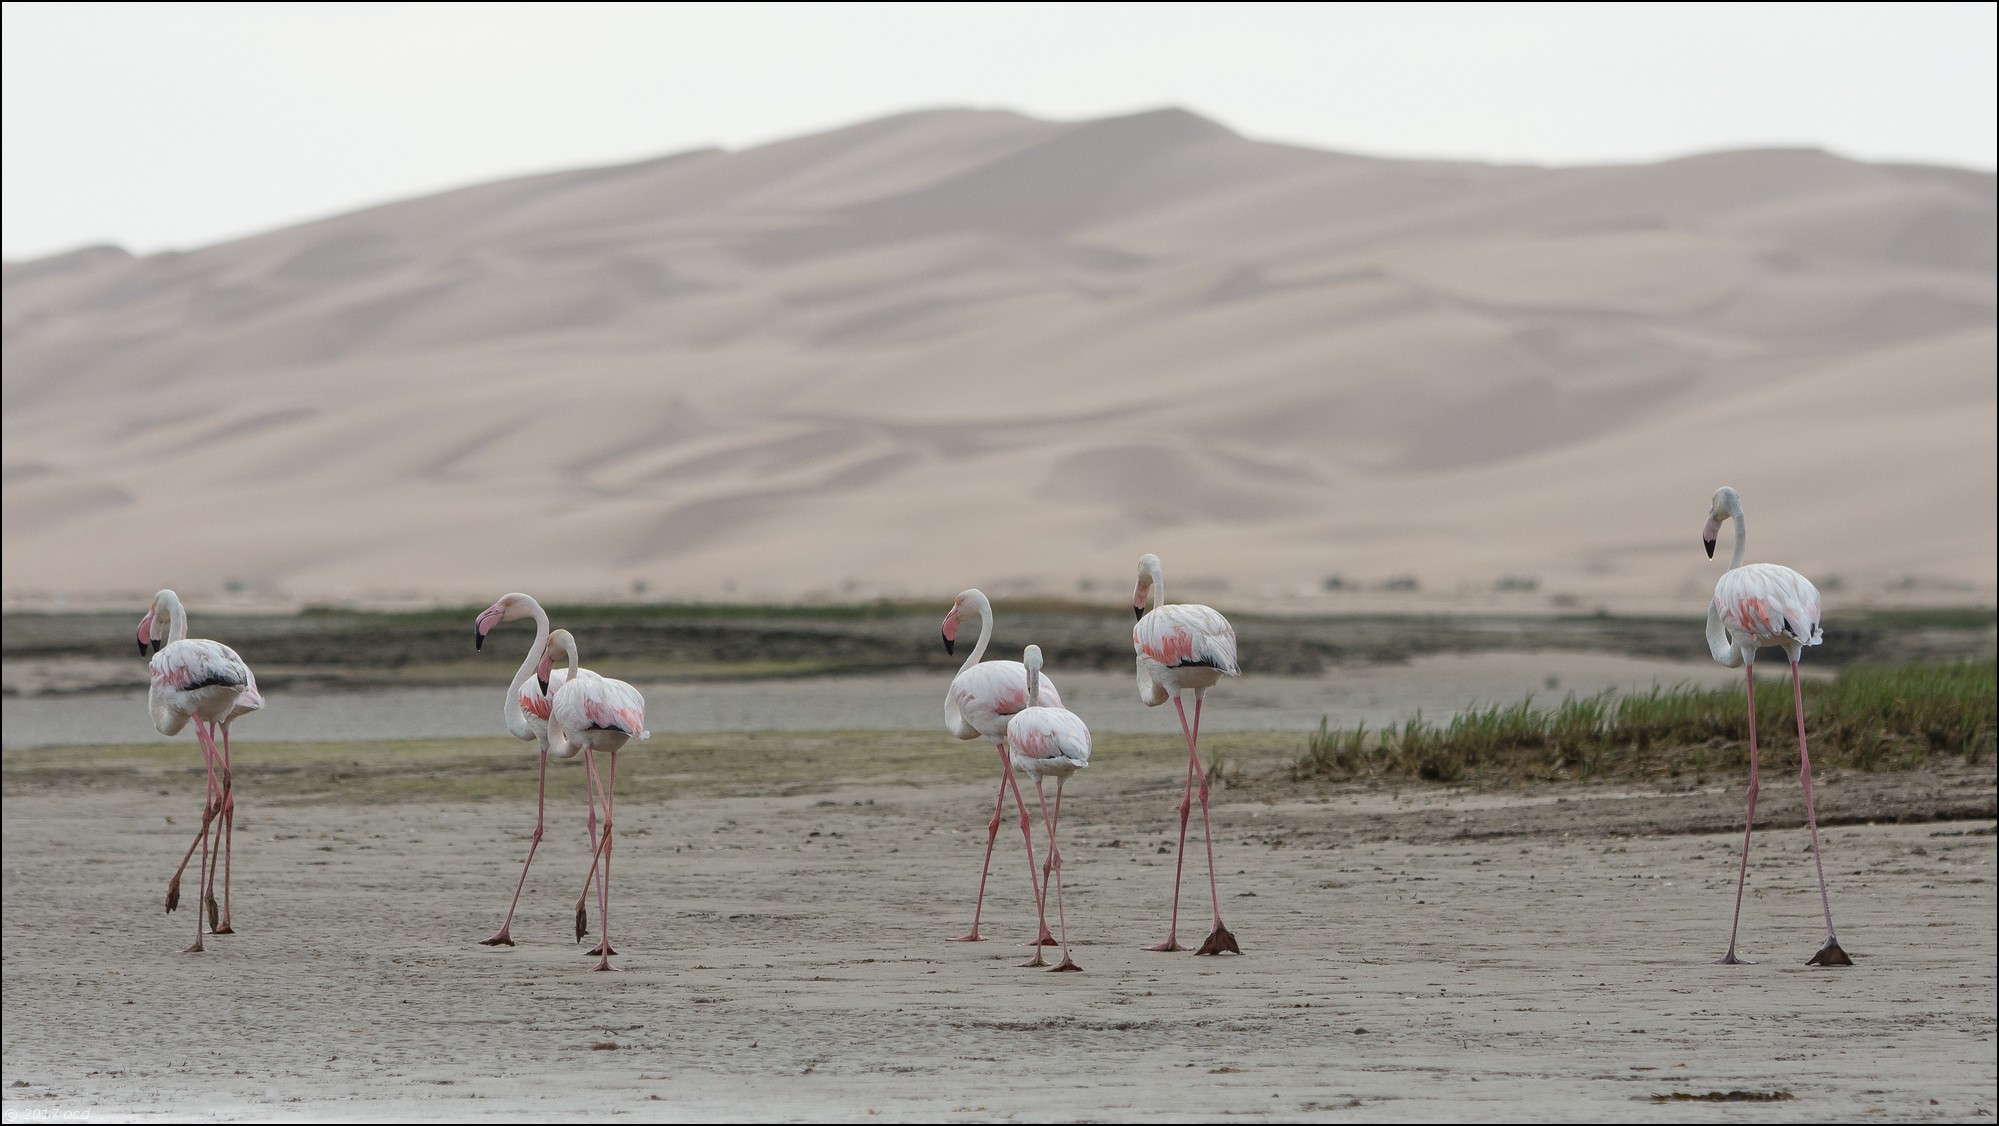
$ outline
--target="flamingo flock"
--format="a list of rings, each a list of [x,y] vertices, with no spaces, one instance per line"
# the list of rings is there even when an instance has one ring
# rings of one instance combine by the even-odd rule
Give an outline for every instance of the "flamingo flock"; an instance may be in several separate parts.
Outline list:
[[[958,740],[991,742],[1000,764],[970,928],[949,942],[978,942],[987,880],[1009,793],[1017,810],[1038,924],[1027,966],[1076,973],[1066,923],[1059,830],[1065,782],[1090,764],[1093,741],[1086,721],[1065,707],[1038,645],[1027,645],[1020,660],[984,660],[994,632],[992,602],[976,588],[959,593],[941,624],[942,642],[951,654],[968,618],[977,620],[977,639],[946,690],[945,730]],[[618,754],[633,740],[648,740],[645,697],[633,686],[580,667],[578,640],[568,629],[554,629],[538,600],[518,591],[502,597],[475,617],[475,650],[505,621],[533,620],[536,632],[503,697],[503,725],[515,738],[535,745],[539,761],[536,822],[503,922],[481,945],[513,947],[512,923],[545,828],[548,761],[582,760],[589,864],[575,910],[577,942],[589,932],[589,899],[597,902],[596,971],[611,971],[610,906]],[[250,668],[234,650],[216,641],[188,638],[186,611],[173,590],[161,590],[138,625],[137,643],[150,662],[149,710],[157,731],[172,736],[192,724],[208,779],[199,828],[167,886],[166,911],[177,909],[184,870],[199,852],[197,934],[186,952],[202,952],[207,937],[231,934],[230,882],[235,804],[229,738],[232,721],[265,706]],[[1746,672],[1750,757],[1744,839],[1728,946],[1719,964],[1744,964],[1736,945],[1759,785],[1754,668],[1759,649],[1781,648],[1790,661],[1804,798],[1826,929],[1823,943],[1808,965],[1852,966],[1835,934],[1817,827],[1799,673],[1802,649],[1822,643],[1820,595],[1805,577],[1785,566],[1743,563],[1746,539],[1741,496],[1726,486],[1714,493],[1702,539],[1711,559],[1723,521],[1735,522],[1735,550],[1708,606],[1706,634],[1715,661]],[[1198,744],[1205,694],[1224,680],[1241,676],[1235,632],[1225,616],[1207,605],[1166,602],[1162,561],[1148,553],[1139,559],[1132,635],[1138,696],[1148,708],[1172,701],[1188,755],[1166,937],[1144,951],[1184,952],[1176,931],[1188,824],[1195,801],[1201,806],[1213,925],[1195,955],[1242,954],[1220,911],[1207,773]],[[1032,780],[1046,836],[1044,860],[1037,866],[1031,814],[1017,780]],[[1042,948],[1060,945],[1062,961],[1049,968]],[[1052,932],[1045,912],[1051,889],[1057,911]],[[1043,783],[1056,780],[1052,806]],[[1192,693],[1191,719],[1183,702]]]

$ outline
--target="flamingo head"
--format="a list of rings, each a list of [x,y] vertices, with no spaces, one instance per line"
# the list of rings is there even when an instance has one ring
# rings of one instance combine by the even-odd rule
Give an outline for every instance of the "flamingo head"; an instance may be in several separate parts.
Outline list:
[[[536,673],[543,695],[547,696],[555,657],[558,651],[564,653],[571,668],[577,664],[577,649],[573,635],[567,629],[557,629],[550,634],[537,667]]]
[[[1702,538],[1708,558],[1713,558],[1722,522],[1740,509],[1739,494],[1731,487],[1724,486],[1714,493],[1709,516],[1703,528]]]
[[[1147,611],[1147,606],[1155,584],[1159,581],[1162,571],[1161,562],[1156,555],[1148,553],[1142,556],[1138,565],[1138,579],[1133,598],[1134,619],[1142,619]]]
[[[501,622],[533,616],[534,599],[524,594],[509,593],[479,614],[475,620],[475,649],[482,649],[485,636]]]
[[[147,656],[149,652],[157,652],[161,644],[153,638],[154,611],[150,608],[148,613],[143,617],[138,626],[137,633],[137,643],[141,657]]]
[[[1043,655],[1038,645],[1029,644],[1023,652],[1022,662],[1025,668],[1028,686],[1028,697],[1030,705],[1038,704],[1041,672],[1043,665]]]

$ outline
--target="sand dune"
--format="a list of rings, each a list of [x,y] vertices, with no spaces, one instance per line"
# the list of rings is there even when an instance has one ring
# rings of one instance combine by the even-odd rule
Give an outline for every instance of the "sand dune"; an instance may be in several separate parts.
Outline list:
[[[1334,573],[1363,583],[1410,575],[1431,591],[1481,591],[1506,574],[1591,601],[1698,595],[1715,574],[1693,541],[1712,488],[1735,484],[1756,520],[1752,551],[1833,578],[1853,598],[1901,587],[1951,600],[1991,600],[1995,583],[1995,178],[1952,169],[1865,164],[1810,150],[1717,153],[1643,166],[1560,169],[1381,160],[1250,141],[1181,110],[1062,125],[1000,112],[913,113],[739,152],[708,151],[469,187],[188,252],[137,257],[102,247],[5,267],[5,598],[110,598],[171,583],[193,597],[233,588],[297,599],[482,598],[514,586],[562,596],[806,597],[944,593],[968,585],[1068,593],[1122,583],[1139,551],[1162,552],[1174,578],[1219,601],[1308,594]]]

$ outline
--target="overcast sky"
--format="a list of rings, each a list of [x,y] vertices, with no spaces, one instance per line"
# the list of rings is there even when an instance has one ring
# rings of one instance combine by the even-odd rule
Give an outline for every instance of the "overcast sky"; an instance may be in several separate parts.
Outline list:
[[[91,243],[116,242],[138,251],[193,247],[371,203],[524,172],[633,159],[698,146],[742,147],[913,108],[970,104],[1068,120],[1178,104],[1251,136],[1373,154],[1561,164],[1650,160],[1719,148],[1807,144],[1866,159],[1914,160],[1995,168],[1995,5],[1931,5],[1316,7],[1293,5],[624,6],[606,5],[4,5],[4,256],[16,260]]]

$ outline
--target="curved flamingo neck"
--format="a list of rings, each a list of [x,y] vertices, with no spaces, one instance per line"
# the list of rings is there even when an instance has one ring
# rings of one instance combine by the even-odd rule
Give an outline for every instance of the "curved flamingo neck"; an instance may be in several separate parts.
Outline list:
[[[1027,685],[1027,707],[1033,708],[1041,706],[1040,701],[1041,664],[1038,659],[1026,663]]]
[[[1735,546],[1728,569],[1732,570],[1742,566],[1745,554],[1746,538],[1746,530],[1745,519],[1739,498],[1731,497],[1728,503],[1729,514],[1734,524]]]
[[[1147,608],[1148,612],[1158,609],[1166,604],[1163,587],[1163,568],[1149,570],[1149,577],[1151,581],[1151,590]]]
[[[991,604],[982,594],[974,600],[968,600],[966,605],[978,614],[981,623],[979,637],[974,647],[961,666],[960,673],[970,669],[981,660],[989,645],[993,629]]]
[[[159,601],[168,611],[168,622],[164,644],[170,644],[187,639],[187,620],[185,610],[177,595],[170,591],[164,594]]]
[[[521,689],[534,673],[546,646],[550,631],[549,619],[536,600],[529,598],[528,603],[532,608],[536,629],[535,638],[509,686],[504,707],[506,722],[509,730],[518,738],[529,739],[536,737],[527,724],[520,700]]]

